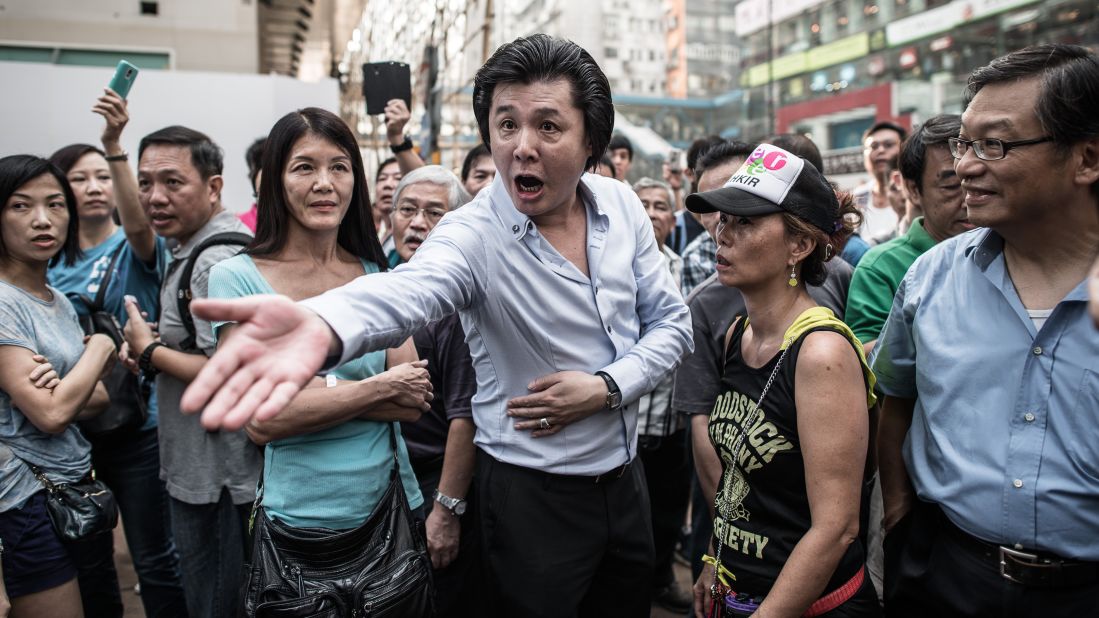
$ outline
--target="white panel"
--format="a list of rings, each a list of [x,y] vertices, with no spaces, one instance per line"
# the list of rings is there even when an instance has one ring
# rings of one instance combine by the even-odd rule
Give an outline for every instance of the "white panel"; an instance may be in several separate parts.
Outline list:
[[[303,107],[316,106],[338,113],[338,86],[335,80],[307,83],[282,76],[176,71],[144,70],[138,77],[129,96],[130,121],[123,136],[123,146],[131,155],[131,164],[136,167],[137,144],[145,134],[172,124],[181,124],[206,133],[225,150],[225,177],[224,204],[230,211],[243,211],[250,207],[252,199],[244,153],[253,140],[267,134],[275,121],[289,111]],[[0,97],[0,133],[3,137],[2,155],[29,153],[47,156],[64,145],[79,142],[98,144],[104,121],[90,109],[113,73],[113,69],[24,63],[0,62],[0,82],[8,85],[8,96]]]

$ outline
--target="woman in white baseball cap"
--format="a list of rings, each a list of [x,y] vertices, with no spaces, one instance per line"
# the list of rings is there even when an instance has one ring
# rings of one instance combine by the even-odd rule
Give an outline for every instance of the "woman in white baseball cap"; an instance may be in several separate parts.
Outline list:
[[[868,502],[862,488],[869,441],[869,407],[874,403],[873,378],[859,343],[847,326],[808,295],[806,283],[819,285],[827,275],[824,266],[861,220],[849,197],[840,202],[830,186],[813,165],[783,149],[762,143],[721,189],[687,197],[687,208],[695,212],[719,212],[717,266],[720,283],[740,289],[748,314],[738,317],[728,331],[722,389],[709,418],[709,433],[717,455],[697,453],[707,465],[722,467],[715,505],[713,552],[694,589],[697,616],[748,616],[756,612],[786,616],[879,616],[877,596],[865,570],[865,548],[859,536],[859,520]]]

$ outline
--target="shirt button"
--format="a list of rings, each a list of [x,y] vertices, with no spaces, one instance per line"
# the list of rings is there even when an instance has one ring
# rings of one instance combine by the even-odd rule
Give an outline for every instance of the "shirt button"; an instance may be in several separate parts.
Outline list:
[[[1035,415],[1029,412],[1024,414],[1024,418],[1026,422],[1033,422],[1035,419]]]
[[[1023,481],[1020,479],[1015,479],[1012,484],[1015,488],[1019,488],[1023,487]]]
[[[1032,349],[1032,353],[1037,356],[1042,354],[1043,350],[1040,346],[1036,346]]]
[[[606,329],[608,333],[612,333],[612,328],[609,324],[606,328]]]
[[[520,227],[517,225],[513,225],[512,229],[513,233],[517,233],[519,231]]]

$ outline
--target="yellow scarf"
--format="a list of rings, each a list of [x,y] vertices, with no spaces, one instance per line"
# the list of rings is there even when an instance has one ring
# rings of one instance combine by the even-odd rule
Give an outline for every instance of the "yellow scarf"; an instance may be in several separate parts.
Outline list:
[[[867,404],[868,408],[873,406],[877,400],[874,390],[876,383],[876,377],[868,364],[862,344],[849,327],[842,321],[838,319],[830,309],[818,306],[808,309],[798,316],[784,334],[784,341],[779,350],[785,350],[807,332],[812,329],[822,327],[829,327],[839,332],[848,338],[857,352],[867,385]],[[748,323],[746,317],[745,328]]]

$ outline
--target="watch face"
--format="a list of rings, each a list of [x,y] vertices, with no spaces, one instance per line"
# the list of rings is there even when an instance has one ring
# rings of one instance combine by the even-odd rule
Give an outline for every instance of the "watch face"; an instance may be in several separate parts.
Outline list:
[[[453,509],[453,513],[458,516],[462,516],[466,512],[466,508],[467,504],[465,500],[462,500],[457,503]]]

